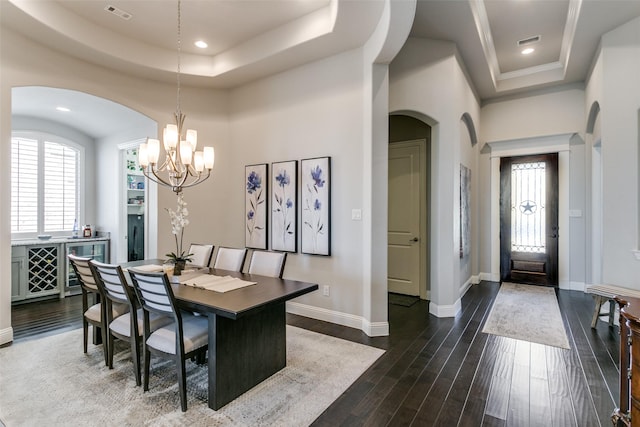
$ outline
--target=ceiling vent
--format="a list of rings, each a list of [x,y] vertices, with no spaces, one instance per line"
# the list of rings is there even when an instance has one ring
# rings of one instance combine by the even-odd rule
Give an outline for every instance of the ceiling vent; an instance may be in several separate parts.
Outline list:
[[[125,20],[130,20],[132,16],[131,14],[123,10],[111,5],[109,5],[104,8],[104,10],[113,14]]]
[[[541,38],[540,34],[535,36],[529,37],[518,41],[517,44],[519,46],[523,46],[539,42]]]

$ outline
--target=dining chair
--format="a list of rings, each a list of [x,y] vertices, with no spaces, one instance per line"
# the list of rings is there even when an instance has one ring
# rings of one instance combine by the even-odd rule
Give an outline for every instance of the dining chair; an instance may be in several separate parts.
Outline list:
[[[134,289],[129,285],[121,267],[92,260],[89,264],[93,272],[97,282],[103,289],[106,307],[107,340],[108,358],[108,367],[113,370],[114,338],[129,342],[134,368],[134,374],[137,386],[141,385],[140,353],[143,330],[143,312],[139,305]],[[172,317],[153,313],[150,317],[150,330],[153,331],[172,322]],[[122,304],[129,307],[129,312],[114,318],[112,308],[113,304]]]
[[[219,247],[214,264],[214,268],[232,271],[241,272],[243,268],[246,256],[247,250],[246,248],[239,248]]]
[[[254,250],[251,255],[248,271],[249,274],[255,274],[272,277],[282,278],[287,257],[287,253],[283,252],[279,252]]]
[[[205,267],[209,267],[210,262],[213,254],[214,249],[214,245],[210,244],[205,244],[191,243],[188,253],[193,255],[188,263],[195,266]]]
[[[68,254],[68,258],[74,270],[82,292],[83,328],[83,347],[84,353],[87,353],[88,347],[88,329],[90,323],[94,328],[94,332],[99,329],[102,342],[105,362],[108,366],[108,345],[106,337],[106,314],[105,305],[102,303],[105,299],[103,290],[100,285],[96,281],[90,266],[91,259]],[[113,317],[117,317],[127,312],[129,306],[121,304],[114,304],[112,307],[112,313]],[[93,301],[92,305],[88,306],[90,297]]]
[[[151,353],[158,356],[175,360],[177,368],[181,407],[183,413],[187,410],[186,387],[186,371],[185,364],[187,359],[197,356],[198,360],[204,360],[204,355],[208,347],[208,318],[204,316],[197,316],[179,309],[169,279],[165,273],[154,273],[138,271],[130,267],[129,272],[137,295],[143,309],[144,365],[144,392],[149,390],[149,381],[150,359]],[[151,313],[170,316],[173,320],[171,324],[163,326],[155,331],[151,331],[150,323]]]

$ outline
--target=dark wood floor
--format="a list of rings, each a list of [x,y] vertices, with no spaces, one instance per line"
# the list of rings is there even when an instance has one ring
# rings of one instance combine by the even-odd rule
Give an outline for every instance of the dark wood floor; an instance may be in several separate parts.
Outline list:
[[[586,427],[611,425],[610,416],[618,397],[618,330],[601,321],[595,331],[590,328],[593,301],[590,296],[578,291],[558,291],[558,297],[571,348],[567,350],[485,334],[480,331],[499,288],[498,283],[484,282],[469,289],[462,301],[462,311],[457,317],[440,319],[428,314],[428,302],[422,300],[410,307],[389,305],[390,336],[371,338],[357,330],[293,315],[286,315],[289,324],[385,349],[386,353],[314,422],[315,426],[405,426],[569,426]],[[17,342],[60,331],[80,327],[79,296],[61,300],[16,306],[12,310],[14,337]]]

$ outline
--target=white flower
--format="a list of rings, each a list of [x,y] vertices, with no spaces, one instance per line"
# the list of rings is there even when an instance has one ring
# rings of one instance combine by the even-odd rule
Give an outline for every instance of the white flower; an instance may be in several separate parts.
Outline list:
[[[172,255],[176,258],[183,258],[183,253],[182,249],[184,228],[189,224],[189,220],[186,218],[188,215],[187,203],[184,201],[182,193],[179,193],[177,200],[177,207],[175,211],[169,208],[166,209],[169,215],[172,227],[172,234],[174,234],[176,242],[176,253],[167,255]]]

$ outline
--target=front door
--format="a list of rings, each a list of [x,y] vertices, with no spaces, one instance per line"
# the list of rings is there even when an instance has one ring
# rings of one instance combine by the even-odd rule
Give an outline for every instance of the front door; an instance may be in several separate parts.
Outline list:
[[[500,209],[501,281],[558,286],[558,155],[554,154],[502,158],[500,166],[501,179],[500,184]]]
[[[422,150],[426,149],[421,141],[408,141],[410,142],[390,143],[389,148],[388,195],[388,291],[403,294],[416,296],[420,295],[420,284],[421,252],[421,208],[424,209],[421,194],[424,198],[425,190],[421,173]]]

